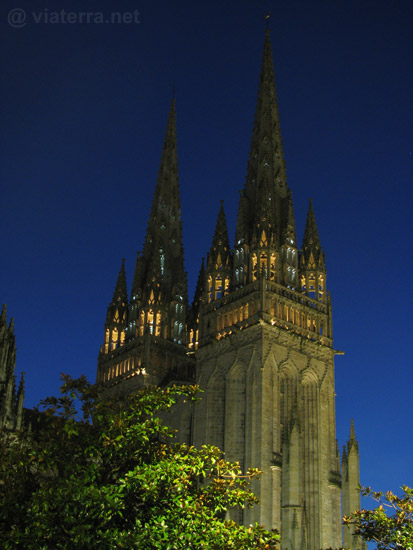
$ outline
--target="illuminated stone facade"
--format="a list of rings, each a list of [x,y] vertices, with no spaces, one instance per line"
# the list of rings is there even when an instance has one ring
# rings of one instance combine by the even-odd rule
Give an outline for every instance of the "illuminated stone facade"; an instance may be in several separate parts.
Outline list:
[[[274,79],[270,38],[267,32],[264,48],[255,118],[245,187],[240,197],[234,248],[230,247],[224,209],[221,203],[211,249],[202,264],[193,304],[188,308],[186,275],[184,269],[177,163],[174,102],[171,108],[155,194],[142,255],[138,255],[130,301],[128,297],[123,262],[106,320],[104,342],[99,355],[97,379],[110,392],[128,392],[144,385],[197,381],[205,392],[192,411],[188,408],[177,411],[175,420],[181,431],[181,439],[200,445],[206,442],[219,446],[230,460],[238,460],[244,468],[254,466],[264,471],[261,479],[254,484],[254,490],[261,500],[260,506],[233,514],[234,519],[247,524],[256,521],[281,530],[284,550],[339,548],[342,544],[341,497],[346,514],[359,506],[358,446],[352,428],[350,440],[342,460],[342,474],[335,432],[334,357],[331,302],[327,287],[326,267],[312,204],[310,203],[301,249],[297,244],[292,195],[287,183]],[[345,532],[346,549],[361,549],[361,540]]]

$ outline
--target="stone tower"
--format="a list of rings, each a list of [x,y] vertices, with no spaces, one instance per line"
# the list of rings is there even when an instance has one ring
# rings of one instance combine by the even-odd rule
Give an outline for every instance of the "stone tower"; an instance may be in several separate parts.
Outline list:
[[[18,388],[16,389],[15,369],[16,357],[16,349],[13,318],[7,326],[7,321],[6,304],[3,307],[0,318],[0,427],[12,432],[17,431],[22,427],[23,415],[24,387],[22,375]]]
[[[142,254],[138,253],[130,298],[128,299],[124,261],[121,267],[112,300],[108,307],[105,328],[104,342],[100,351],[98,360],[97,381],[104,384],[109,392],[130,392],[137,388],[151,384],[166,384],[169,380],[194,381],[195,377],[194,359],[188,357],[186,321],[188,307],[187,286],[187,276],[184,270],[181,212],[178,175],[175,103],[172,99],[156,186]]]
[[[334,350],[332,336],[332,308],[327,286],[326,264],[311,200],[301,247],[297,243],[292,195],[287,183],[274,78],[270,36],[267,30],[264,47],[255,117],[245,185],[239,200],[234,248],[230,246],[224,208],[221,202],[210,250],[202,264],[192,306],[188,308],[183,257],[176,149],[175,110],[172,104],[158,178],[143,253],[138,256],[129,304],[123,263],[107,314],[104,342],[99,355],[97,380],[111,392],[128,392],[146,384],[163,384],[193,380],[196,367],[196,380],[204,391],[203,397],[185,417],[177,410],[175,424],[181,426],[181,438],[198,446],[204,443],[215,444],[224,451],[227,459],[239,461],[243,468],[257,467],[264,472],[253,488],[262,503],[251,510],[232,512],[233,518],[246,524],[257,521],[268,527],[281,530],[283,550],[316,550],[342,546],[341,508],[342,482],[335,426]],[[343,461],[343,503],[347,512],[355,508],[358,477],[358,449],[353,430]],[[347,549],[360,550],[359,541],[351,534],[346,534]]]

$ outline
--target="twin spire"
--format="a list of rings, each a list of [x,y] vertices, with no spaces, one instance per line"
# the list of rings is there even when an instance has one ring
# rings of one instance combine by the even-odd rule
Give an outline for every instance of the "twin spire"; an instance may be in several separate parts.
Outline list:
[[[123,259],[112,301],[108,308],[105,329],[105,339],[101,354],[106,355],[123,346],[124,343],[149,334],[182,344],[185,340],[185,322],[187,298],[187,284],[183,253],[181,210],[179,191],[176,127],[175,98],[172,98],[156,185],[142,253],[138,253],[133,281],[130,301],[128,301],[125,267]],[[113,375],[110,367],[102,367],[102,376],[107,378]],[[142,362],[143,356],[137,359]]]
[[[240,198],[236,230],[236,247],[244,243],[254,247],[265,247],[274,251],[282,247],[292,247],[297,250],[294,215],[291,191],[288,189],[276,94],[270,34],[267,28],[264,45],[257,100],[245,186]],[[132,287],[130,305],[136,304],[129,313],[129,320],[137,324],[138,309],[155,304],[167,308],[175,299],[187,305],[187,280],[184,268],[184,258],[178,172],[175,101],[173,97],[171,104],[156,185],[142,254],[138,254]],[[231,279],[231,253],[224,211],[221,205],[212,244],[206,263],[206,272],[217,271],[212,296],[218,297],[228,292]],[[313,209],[311,202],[303,242],[303,255],[307,261],[310,254],[318,263],[323,258]],[[123,262],[113,297],[127,303],[126,277]],[[283,275],[279,268],[275,279],[295,287],[297,280],[296,260],[292,260],[288,266],[289,275]],[[219,272],[224,269],[221,289]],[[240,274],[235,286],[243,280]],[[273,268],[269,264],[267,273]],[[290,253],[286,249],[285,258]]]
[[[186,277],[184,266],[181,213],[178,172],[175,101],[173,97],[171,104],[159,170],[142,255],[138,255],[132,291],[132,300],[134,296],[144,301],[150,299],[151,293],[155,292],[158,300],[168,302],[174,299],[176,294],[187,297]]]
[[[286,170],[281,136],[279,116],[275,85],[271,43],[269,30],[267,28],[264,46],[255,116],[248,163],[246,182],[244,192],[241,198],[237,227],[237,234],[242,233],[241,226],[246,225],[251,228],[265,229],[268,238],[280,243],[283,231],[283,216],[289,194],[286,178]],[[236,242],[240,240],[241,235],[237,235]],[[250,233],[249,240],[253,239]]]

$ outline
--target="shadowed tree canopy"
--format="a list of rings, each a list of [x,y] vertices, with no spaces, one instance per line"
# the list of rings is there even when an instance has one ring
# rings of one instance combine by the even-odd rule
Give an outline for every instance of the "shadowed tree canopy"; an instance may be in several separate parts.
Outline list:
[[[23,548],[28,549],[138,548],[143,549],[277,549],[279,536],[257,525],[247,528],[225,519],[228,509],[253,505],[257,500],[248,488],[250,479],[259,474],[256,470],[250,470],[243,475],[238,464],[225,461],[220,450],[212,446],[204,446],[200,449],[173,442],[174,431],[159,418],[160,411],[169,411],[178,399],[189,401],[197,399],[197,387],[146,388],[136,394],[113,400],[100,400],[97,387],[88,383],[84,377],[74,380],[64,375],[60,397],[48,397],[42,403],[30,436],[6,440],[5,433],[0,451],[0,544],[3,549]]]

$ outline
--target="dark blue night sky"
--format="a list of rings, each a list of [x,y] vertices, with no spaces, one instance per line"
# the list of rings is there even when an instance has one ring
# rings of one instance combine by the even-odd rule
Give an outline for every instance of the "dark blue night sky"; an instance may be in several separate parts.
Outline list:
[[[130,286],[137,251],[142,249],[161,153],[172,90],[175,83],[185,259],[191,300],[201,261],[210,246],[221,199],[223,199],[232,241],[234,234],[239,190],[244,186],[265,27],[264,15],[271,6],[271,31],[279,107],[289,186],[293,193],[298,238],[301,242],[309,198],[313,199],[321,241],[326,254],[329,287],[333,298],[335,347],[346,354],[336,359],[337,435],[341,446],[348,438],[351,417],[355,419],[356,435],[360,442],[362,483],[386,490],[413,483],[411,308],[412,247],[411,228],[413,147],[412,132],[412,43],[413,3],[408,0],[229,1],[70,1],[4,1],[1,10],[1,204],[0,219],[1,239],[0,302],[8,304],[8,315],[14,317],[18,351],[16,372],[26,371],[26,407],[58,391],[60,371],[94,378],[106,311],[123,257]],[[68,22],[59,12],[97,12],[109,19],[112,12],[138,14],[138,20],[127,23]],[[8,24],[9,10],[24,9],[27,21],[19,29]]]

